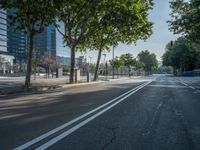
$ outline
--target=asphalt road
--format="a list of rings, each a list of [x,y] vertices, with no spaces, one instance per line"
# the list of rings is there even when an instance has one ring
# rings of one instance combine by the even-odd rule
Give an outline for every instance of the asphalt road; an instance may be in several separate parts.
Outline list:
[[[89,85],[85,87],[75,87],[49,93],[26,95],[0,96],[0,150],[20,149],[35,149],[40,150],[44,149],[57,150],[102,150],[106,149],[113,150],[200,150],[200,78],[179,78],[161,76],[144,78],[111,82],[94,85]]]

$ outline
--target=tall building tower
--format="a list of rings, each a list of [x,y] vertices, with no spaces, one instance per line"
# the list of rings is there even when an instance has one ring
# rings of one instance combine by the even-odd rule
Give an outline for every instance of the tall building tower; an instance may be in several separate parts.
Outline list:
[[[7,11],[5,10],[0,9],[0,73],[12,73],[12,69],[11,69],[13,65],[13,61],[14,57],[7,52]]]
[[[64,65],[68,65],[69,67],[70,63],[70,56],[71,58],[70,54],[70,50],[68,46],[63,43],[63,38],[61,34],[56,30],[56,54],[57,60],[60,64]],[[60,26],[62,27],[61,23]],[[63,30],[65,29],[60,28]]]
[[[0,52],[7,52],[7,18],[6,20],[7,16],[6,11],[1,9],[0,10]]]
[[[52,25],[48,25],[50,26],[45,27],[45,29],[42,33],[38,34],[34,37],[34,52],[37,54],[35,55],[41,56],[45,54],[47,52],[51,53],[52,55],[56,55],[56,30],[54,26]]]
[[[50,25],[45,28],[46,29],[42,33],[35,36],[34,41],[34,50],[37,56],[41,56],[45,54],[47,52],[56,57],[57,61],[62,65],[69,65],[70,55],[69,50],[67,46],[64,46],[62,37],[58,31],[57,31],[55,26],[54,25]]]
[[[26,58],[27,44],[27,37],[24,31],[17,31],[16,32],[15,27],[14,25],[10,25],[10,23],[8,23],[7,30],[7,35],[8,39],[7,44],[8,45],[7,48],[8,52],[14,56],[15,57],[14,62],[14,63],[18,63],[22,64],[26,62]],[[7,9],[7,14],[8,16],[13,14],[14,12],[14,10],[13,9],[9,9],[8,11]]]

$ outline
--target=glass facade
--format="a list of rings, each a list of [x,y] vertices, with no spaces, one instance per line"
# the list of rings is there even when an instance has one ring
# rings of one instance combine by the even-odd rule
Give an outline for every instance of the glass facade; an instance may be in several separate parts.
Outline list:
[[[22,64],[20,63],[24,63],[26,62],[26,58],[27,42],[27,37],[24,31],[15,31],[15,27],[10,25],[8,22],[7,37],[8,35],[8,48],[7,48],[9,53],[13,55],[15,58],[15,60],[14,61],[19,63]],[[12,10],[7,10],[8,15],[12,15],[14,12],[14,10],[10,9]]]
[[[7,15],[5,10],[0,9],[0,51],[5,52],[7,52]]]
[[[41,56],[42,55],[46,52],[50,52],[53,55],[57,54],[56,53],[56,41],[55,43],[56,32],[55,27],[53,25],[49,25],[49,26],[45,28],[44,32],[41,33],[36,35],[34,39],[34,49],[37,55]]]
[[[69,65],[70,51],[68,47],[66,46],[64,46],[63,41],[62,35],[57,31],[54,25],[49,25],[49,26],[45,28],[44,32],[35,36],[34,41],[34,48],[36,52],[37,55],[40,56],[44,54],[45,52],[49,52],[54,56],[57,58],[58,62],[62,65]]]
[[[49,52],[54,56],[57,58],[58,62],[62,65],[69,65],[70,63],[70,51],[68,47],[63,45],[63,39],[61,35],[56,29],[54,25],[48,25],[42,33],[38,34],[34,37],[34,52],[36,55],[36,57],[40,58],[44,53]],[[15,26],[11,26],[10,24],[6,22],[6,13],[3,11],[1,11],[1,18],[0,29],[0,42],[1,50],[7,51],[15,57],[15,63],[25,63],[26,61],[26,56],[28,45],[28,38],[25,32],[23,31],[15,31]],[[10,9],[8,10],[7,11],[8,15],[12,15],[13,14],[15,10],[11,9]]]
[[[62,64],[66,65],[70,65],[70,51],[69,47],[64,45],[63,40],[63,38],[61,34],[56,30],[56,55],[59,63]],[[63,26],[61,23],[60,26],[61,30],[65,30],[63,28]]]
[[[0,9],[0,56],[1,60],[0,69],[0,74],[11,73],[12,73],[13,60],[15,58],[7,52],[7,38],[8,40],[7,35],[7,11]]]

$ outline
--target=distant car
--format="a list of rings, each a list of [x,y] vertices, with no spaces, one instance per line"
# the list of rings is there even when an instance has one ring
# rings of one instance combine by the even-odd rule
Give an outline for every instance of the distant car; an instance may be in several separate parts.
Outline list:
[[[182,72],[182,76],[189,77],[193,76],[193,75],[192,71],[188,71],[183,73]]]

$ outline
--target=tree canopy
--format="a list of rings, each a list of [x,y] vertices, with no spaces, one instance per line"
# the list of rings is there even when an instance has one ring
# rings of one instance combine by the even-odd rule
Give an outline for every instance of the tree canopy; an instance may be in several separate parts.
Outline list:
[[[182,72],[185,71],[190,71],[194,69],[195,65],[196,64],[200,61],[199,60],[200,55],[196,48],[194,43],[192,43],[187,40],[183,38],[180,38],[174,42],[173,45],[167,47],[166,51],[162,57],[163,61],[163,65],[168,66],[173,66],[175,71],[177,69]]]
[[[130,76],[131,71],[131,67],[134,67],[136,63],[136,59],[134,58],[132,54],[128,53],[126,54],[124,54],[120,56],[120,58],[122,61],[123,63],[124,61],[124,66],[128,68],[129,76]]]
[[[144,40],[148,38],[152,33],[152,24],[153,23],[148,20],[148,12],[151,8],[153,4],[152,1],[134,0],[124,0],[123,2],[119,0],[106,0],[102,3],[100,3],[99,8],[100,11],[97,12],[96,16],[99,16],[99,19],[97,19],[98,29],[89,40],[88,44],[91,49],[94,49],[99,51],[98,56],[95,74],[94,79],[95,81],[97,78],[97,76],[99,64],[101,58],[101,54],[103,50],[108,50],[111,46],[115,46],[120,42],[128,44],[134,42],[135,42],[140,39]]]
[[[156,69],[157,71],[158,66],[158,62],[156,58],[156,55],[153,53],[151,53],[147,50],[140,52],[137,57],[138,57],[139,61],[143,63],[144,65],[144,69],[146,72],[146,73],[150,74],[154,72]]]
[[[170,28],[171,31],[176,34],[181,34],[194,42],[200,42],[200,22],[199,24],[200,16],[200,1],[198,0],[171,0],[170,5],[170,6],[172,10],[171,16],[171,20],[169,21],[168,21]]]
[[[75,57],[75,53],[79,48],[79,50],[85,48],[86,43],[87,39],[89,39],[91,35],[93,35],[96,30],[97,32],[98,24],[96,23],[99,18],[95,14],[99,11],[97,8],[99,5],[101,1],[99,0],[60,0],[59,3],[56,3],[56,15],[61,25],[56,24],[56,26],[58,30],[63,37],[63,40],[66,46],[68,46],[71,50],[71,55],[70,76],[70,83],[74,83],[74,77]],[[62,30],[62,24],[64,30]]]

